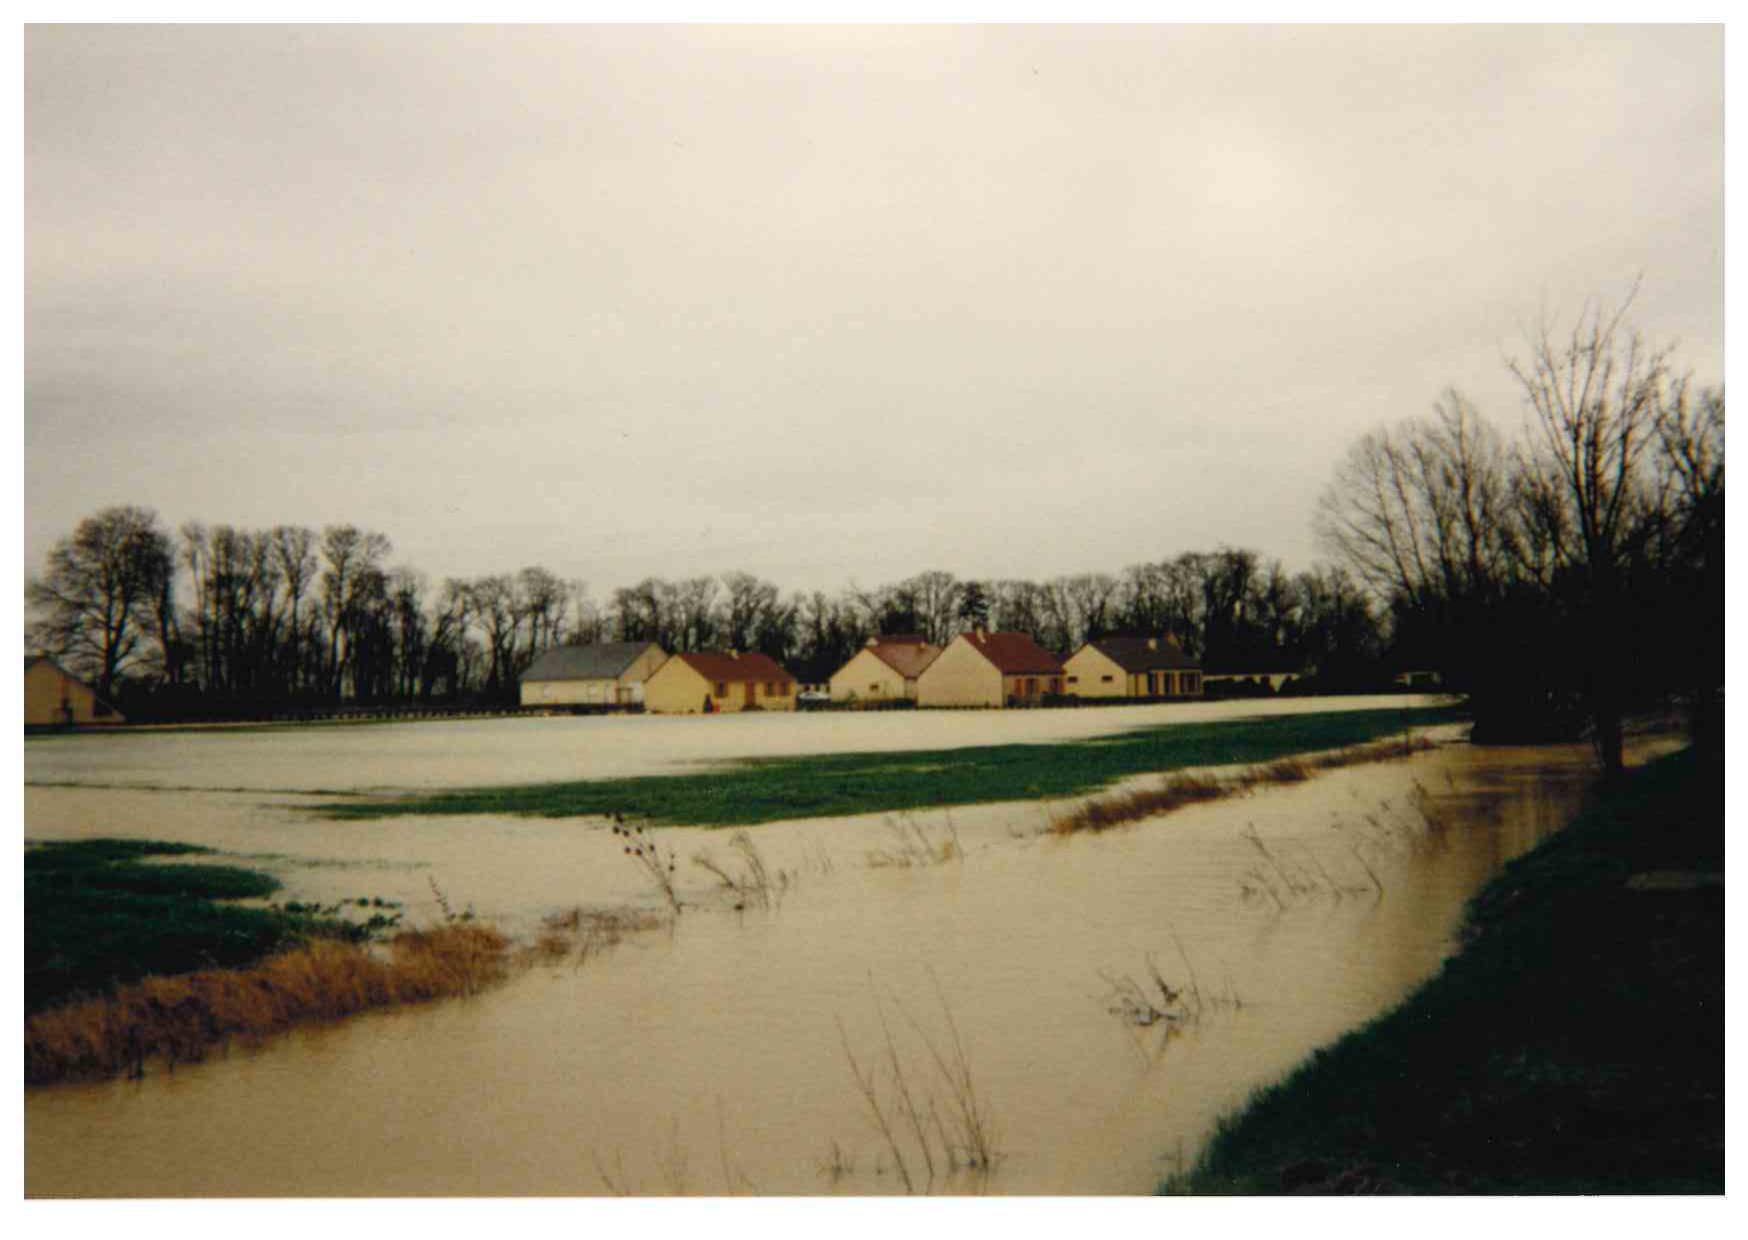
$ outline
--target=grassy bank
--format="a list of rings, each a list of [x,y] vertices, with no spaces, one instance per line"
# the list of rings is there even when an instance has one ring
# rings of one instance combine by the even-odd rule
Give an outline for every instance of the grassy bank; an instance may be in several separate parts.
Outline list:
[[[325,804],[318,810],[337,818],[373,818],[403,815],[503,814],[562,817],[618,813],[655,824],[719,826],[1029,799],[1069,797],[1091,792],[1128,776],[1200,766],[1265,762],[1296,754],[1363,743],[1458,717],[1447,707],[1333,712],[1151,727],[1082,741],[874,753],[830,754],[743,760],[709,772],[456,790]]]
[[[185,861],[159,862],[158,858],[199,856],[210,851],[191,845],[145,840],[95,839],[28,846],[24,855],[26,1012],[33,1012],[76,996],[101,993],[151,974],[251,963],[312,935],[345,933],[344,925],[271,909],[236,906],[225,901],[271,895],[279,886],[270,876],[234,866]]]
[[[396,934],[378,953],[352,942],[320,938],[275,953],[248,967],[199,970],[145,978],[103,994],[35,1012],[26,1018],[24,1042],[25,1081],[31,1085],[144,1072],[147,1062],[192,1063],[233,1037],[260,1039],[309,1021],[338,1019],[368,1009],[470,994],[502,978],[508,970],[508,940],[491,927],[457,922]]]
[[[1471,904],[1461,952],[1397,1010],[1328,1047],[1221,1126],[1194,1170],[1162,1187],[1190,1193],[1359,1192],[1612,1193],[1719,1192],[1723,1191],[1723,784],[1721,771],[1687,752],[1659,761],[1600,793],[1568,829],[1506,868]]]
[[[25,1080],[31,1084],[141,1070],[147,1060],[192,1061],[232,1036],[262,1037],[304,1020],[336,1018],[364,1009],[470,992],[502,975],[508,941],[489,928],[460,922],[397,934],[375,951],[362,944],[372,927],[289,908],[242,907],[227,901],[272,894],[279,886],[269,875],[230,865],[156,859],[206,855],[206,848],[160,841],[100,839],[33,845],[25,851]]]

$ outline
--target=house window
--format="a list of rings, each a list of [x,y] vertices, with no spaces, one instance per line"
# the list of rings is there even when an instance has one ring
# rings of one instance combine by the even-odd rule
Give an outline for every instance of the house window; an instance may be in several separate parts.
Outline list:
[[[1104,675],[1100,677],[1102,683],[1111,683],[1114,678],[1112,675]]]
[[[1060,694],[1062,687],[1060,678],[1052,677],[1049,682],[1049,693],[1054,694]]]
[[[726,682],[717,682],[715,688],[716,696],[720,698],[727,696],[727,687]]]
[[[1078,683],[1078,676],[1069,676],[1067,679],[1067,683],[1071,685]]]

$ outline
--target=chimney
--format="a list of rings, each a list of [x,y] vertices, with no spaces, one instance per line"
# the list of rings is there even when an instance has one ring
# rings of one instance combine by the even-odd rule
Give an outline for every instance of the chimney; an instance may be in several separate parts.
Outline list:
[[[732,660],[738,660],[738,649],[730,648],[727,653],[729,658]]]
[[[1151,651],[1157,651],[1159,648],[1159,640],[1155,637],[1150,637],[1147,642],[1148,649]]]
[[[879,645],[880,641],[879,636],[875,635],[867,638],[865,644],[866,648],[873,648]]]
[[[976,640],[980,643],[986,642],[987,637],[987,632],[983,627],[979,626],[974,631]]]

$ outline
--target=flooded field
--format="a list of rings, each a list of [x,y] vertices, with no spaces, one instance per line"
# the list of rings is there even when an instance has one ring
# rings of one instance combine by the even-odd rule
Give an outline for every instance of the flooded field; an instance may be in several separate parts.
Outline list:
[[[924,814],[778,823],[746,832],[662,829],[684,910],[666,926],[588,943],[479,998],[366,1016],[130,1081],[33,1089],[26,1096],[26,1191],[33,1195],[304,1195],[688,1193],[1009,1193],[1144,1193],[1194,1153],[1218,1117],[1315,1048],[1390,1006],[1439,965],[1466,898],[1500,866],[1567,819],[1592,768],[1586,749],[1486,750],[1452,743],[1408,761],[1350,768],[1095,835],[1050,835],[1054,806],[1014,803]],[[58,784],[79,767],[96,787],[27,786],[26,832],[34,838],[136,834],[212,844],[279,876],[291,900],[400,899],[412,924],[439,916],[432,886],[524,939],[570,908],[662,910],[667,902],[599,820],[408,818],[358,824],[314,819],[296,794],[133,790],[155,741],[199,769],[151,768],[160,786],[287,787],[455,784],[485,761],[447,746],[479,730],[555,738],[509,778],[551,778],[562,745],[671,722],[678,740],[661,762],[727,758],[735,741],[712,720],[537,720],[382,729],[388,778],[372,780],[368,753],[326,769],[309,756],[335,740],[306,741],[304,770],[279,754],[248,766],[269,736],[100,738],[78,759],[56,744],[27,746],[26,779]],[[989,742],[992,728],[1069,729],[1146,723],[1139,711],[1081,711],[1022,716],[872,716],[850,721],[857,748],[917,746]],[[1152,967],[1181,994],[1180,1019],[1149,1024],[1121,999],[1127,980],[1155,995]],[[591,772],[658,762],[619,737],[573,759]],[[755,856],[769,874],[768,900],[728,891],[698,857],[743,880]],[[748,721],[747,734],[800,745],[805,719]],[[989,1169],[963,1166],[979,1137],[995,1157]]]
[[[1220,721],[1244,717],[1430,705],[1446,700],[1432,695],[1183,703],[1034,711],[922,711],[739,714],[723,716],[571,716],[268,728],[252,727],[33,737],[24,745],[26,783],[277,791],[402,790],[668,774],[740,757],[891,751],[1075,740],[1160,724]]]

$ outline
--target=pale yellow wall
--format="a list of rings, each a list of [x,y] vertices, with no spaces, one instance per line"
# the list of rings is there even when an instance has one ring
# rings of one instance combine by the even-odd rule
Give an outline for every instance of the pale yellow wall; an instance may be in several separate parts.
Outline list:
[[[587,704],[602,705],[615,703],[618,681],[608,678],[583,680],[534,681],[521,683],[521,705],[526,706]]]
[[[705,697],[709,695],[716,710],[725,713],[735,713],[746,709],[750,701],[764,711],[793,711],[797,708],[794,681],[776,682],[777,694],[769,694],[766,682],[726,682],[724,695],[718,696],[715,685],[679,657],[667,658],[644,685],[645,710],[654,713],[701,713]]]
[[[1024,701],[1037,699],[1049,694],[1061,694],[1065,678],[1056,673],[1037,673],[1007,676],[1003,678],[1003,700],[1016,699]]]
[[[797,684],[793,681],[778,681],[772,687],[760,682],[758,686],[758,705],[763,711],[793,711],[797,709]],[[768,692],[769,686],[776,689],[775,694]]]
[[[644,687],[649,677],[669,658],[666,651],[652,643],[619,678],[620,686],[630,688],[629,700],[641,703],[644,699]]]
[[[660,647],[652,644],[618,677],[571,680],[522,682],[520,703],[524,706],[559,705],[624,705],[644,702],[644,685],[651,674],[665,662],[668,656]]]
[[[896,700],[915,696],[914,682],[907,683],[900,673],[868,649],[864,649],[851,658],[830,680],[830,695],[833,702],[854,700],[862,702]]]
[[[1155,672],[1129,673],[1089,643],[1065,662],[1066,674],[1078,677],[1078,682],[1066,686],[1066,692],[1079,697],[1154,697],[1161,696],[1202,697],[1201,673],[1191,670],[1162,670]]]
[[[50,663],[40,662],[31,666],[25,673],[25,699],[24,720],[25,726],[48,726],[64,724],[119,723],[124,721],[119,713],[111,711],[101,715],[97,713],[98,701],[94,692]]]
[[[1104,698],[1134,696],[1133,678],[1121,667],[1091,644],[1087,644],[1065,661],[1065,691],[1071,695],[1084,698]]]
[[[701,711],[705,695],[713,693],[713,687],[693,668],[677,657],[670,657],[646,680],[644,688],[644,702],[646,711],[657,713],[697,713]]]
[[[998,669],[962,636],[955,638],[918,677],[916,699],[919,706],[1000,706],[1004,704],[1003,681]]]

